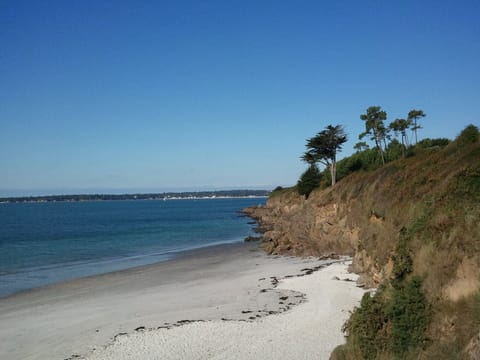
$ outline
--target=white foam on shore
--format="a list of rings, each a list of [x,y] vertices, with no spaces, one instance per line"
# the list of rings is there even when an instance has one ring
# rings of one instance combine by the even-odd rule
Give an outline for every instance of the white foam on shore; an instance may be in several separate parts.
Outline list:
[[[307,301],[283,313],[269,316],[253,321],[223,321],[219,320],[190,323],[177,327],[139,332],[117,337],[112,343],[91,353],[85,360],[126,360],[141,359],[145,360],[166,359],[328,359],[333,349],[344,342],[344,337],[341,331],[341,327],[349,315],[349,311],[358,304],[364,291],[345,279],[356,280],[356,276],[347,272],[348,262],[333,264],[309,275],[284,279],[278,284],[277,289],[291,290],[306,294]]]

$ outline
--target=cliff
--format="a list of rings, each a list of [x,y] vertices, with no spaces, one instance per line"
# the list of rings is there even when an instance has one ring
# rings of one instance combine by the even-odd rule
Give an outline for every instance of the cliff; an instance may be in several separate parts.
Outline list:
[[[395,299],[396,289],[411,284],[412,278],[419,279],[421,293],[428,305],[428,321],[420,340],[406,345],[400,350],[387,341],[385,347],[374,351],[374,357],[361,352],[358,346],[351,344],[337,353],[337,358],[388,358],[391,353],[406,359],[407,349],[413,358],[443,358],[448,351],[473,359],[480,350],[480,143],[463,144],[457,141],[442,149],[431,149],[415,156],[390,163],[375,171],[354,173],[340,181],[335,187],[312,192],[308,198],[298,195],[294,188],[274,192],[265,207],[251,208],[246,212],[258,221],[260,230],[264,232],[262,246],[269,254],[288,254],[300,256],[338,254],[348,254],[353,256],[352,270],[361,274],[361,285],[386,288],[381,304],[386,309],[383,330],[386,337],[395,337],[395,319],[389,318],[388,308]],[[349,340],[356,336],[351,326]]]

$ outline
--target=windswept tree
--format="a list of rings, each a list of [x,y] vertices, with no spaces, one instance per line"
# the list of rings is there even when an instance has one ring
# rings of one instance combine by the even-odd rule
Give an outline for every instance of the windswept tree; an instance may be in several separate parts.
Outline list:
[[[423,128],[418,124],[417,120],[426,116],[426,114],[421,110],[412,109],[408,114],[408,121],[410,121],[411,125],[411,129],[415,136],[415,143],[416,145],[418,141],[417,136],[417,130]]]
[[[374,141],[382,160],[382,164],[385,164],[385,155],[386,141],[388,138],[388,133],[389,129],[385,125],[385,121],[387,117],[387,113],[382,110],[380,106],[371,106],[366,110],[366,114],[362,114],[360,117],[361,120],[365,121],[365,131],[358,136],[361,141],[365,136],[370,135],[370,139]]]
[[[359,142],[354,145],[354,149],[357,151],[364,151],[369,149],[369,145],[366,142],[362,141],[363,142]]]
[[[405,156],[405,148],[409,146],[407,132],[407,130],[410,126],[411,121],[409,120],[401,119],[397,119],[395,120],[389,124],[389,128],[393,130],[396,136],[399,134],[401,135],[402,153],[403,156]]]
[[[338,125],[335,126],[329,125],[315,136],[307,140],[307,145],[306,143],[307,150],[301,158],[311,166],[316,163],[319,162],[329,168],[331,177],[332,186],[334,186],[336,182],[336,159],[337,153],[341,151],[343,145],[347,140],[347,136],[342,126]]]
[[[311,166],[316,165],[317,161],[316,155],[313,150],[309,150],[301,156],[301,159],[305,162]]]

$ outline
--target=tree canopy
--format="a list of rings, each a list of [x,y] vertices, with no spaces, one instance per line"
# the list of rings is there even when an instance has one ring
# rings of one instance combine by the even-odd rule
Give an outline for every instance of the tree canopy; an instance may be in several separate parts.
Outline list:
[[[410,110],[406,118],[398,118],[387,124],[387,113],[379,106],[371,106],[359,117],[365,123],[365,131],[358,136],[360,141],[353,147],[356,152],[347,158],[337,161],[337,154],[341,151],[344,144],[347,140],[347,136],[342,125],[329,125],[312,137],[306,140],[306,151],[300,158],[309,165],[309,167],[296,187],[298,191],[300,186],[304,186],[306,190],[301,191],[307,195],[311,191],[311,187],[319,181],[317,164],[321,164],[325,166],[321,171],[320,187],[326,188],[331,180],[331,186],[335,185],[338,180],[357,170],[373,170],[391,161],[405,157],[413,156],[427,148],[438,147],[444,147],[449,143],[449,139],[425,139],[417,142],[417,130],[421,128],[417,121],[427,115],[421,110]],[[480,137],[478,130],[472,125],[462,138],[476,139],[476,136]]]
[[[380,106],[370,106],[366,111],[366,113],[361,115],[360,118],[361,120],[365,121],[365,131],[358,136],[361,141],[365,136],[370,135],[370,139],[375,142],[376,147],[380,154],[383,164],[385,164],[385,155],[386,141],[388,137],[389,129],[385,126],[384,122],[387,117],[387,113],[382,110]]]
[[[410,126],[411,122],[410,120],[401,119],[397,119],[395,120],[389,124],[389,128],[394,131],[396,137],[399,133],[401,135],[402,153],[404,157],[405,155],[405,148],[409,146],[408,138],[407,134],[407,130]]]
[[[343,145],[347,140],[347,136],[342,126],[338,125],[335,126],[329,125],[314,137],[307,139],[307,145],[306,143],[307,151],[302,155],[301,159],[311,165],[312,165],[318,162],[322,163],[330,169],[331,178],[332,182],[332,186],[335,185],[336,179],[336,157],[338,152],[341,151]]]
[[[424,110],[420,110],[412,109],[408,114],[408,119],[412,125],[411,124],[411,129],[413,132],[415,136],[415,143],[416,145],[418,141],[417,136],[417,130],[423,128],[418,124],[417,120],[426,116],[426,114],[422,111]]]

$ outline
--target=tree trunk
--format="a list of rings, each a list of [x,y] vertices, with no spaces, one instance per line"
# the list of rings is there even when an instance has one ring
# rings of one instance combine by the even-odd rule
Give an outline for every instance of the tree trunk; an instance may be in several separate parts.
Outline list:
[[[377,148],[380,153],[382,161],[382,164],[385,165],[385,159],[383,149],[381,145],[376,138],[375,140]]]
[[[336,183],[336,162],[334,159],[330,165],[331,183],[331,184],[333,187]]]
[[[376,130],[374,129],[373,129],[376,146],[380,153],[382,161],[382,164],[385,165],[385,160],[383,150],[380,142],[379,141]]]
[[[417,138],[417,123],[416,118],[414,118],[414,122],[415,136],[415,143],[416,145],[418,141]]]

